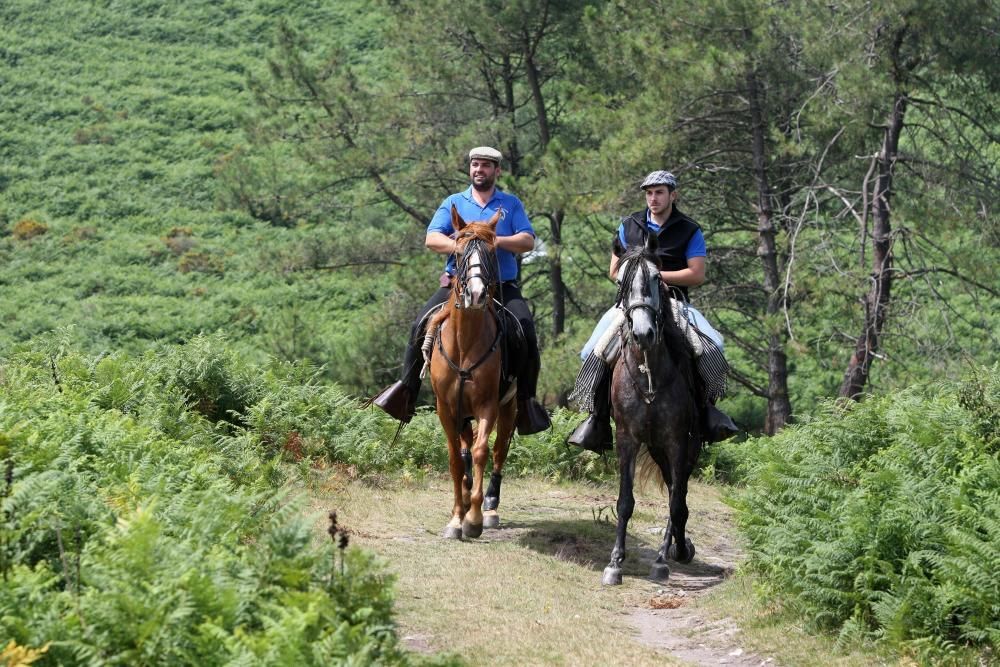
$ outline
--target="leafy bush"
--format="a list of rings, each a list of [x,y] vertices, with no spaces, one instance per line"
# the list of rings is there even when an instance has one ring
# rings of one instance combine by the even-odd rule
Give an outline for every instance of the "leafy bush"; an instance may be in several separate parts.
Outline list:
[[[277,365],[274,371],[249,367],[217,337],[202,337],[181,348],[165,347],[133,361],[121,354],[96,360],[75,354],[56,334],[7,360],[0,369],[0,456],[6,475],[0,494],[0,634],[7,639],[10,655],[39,655],[55,664],[407,664],[413,660],[399,649],[393,630],[391,580],[368,555],[350,546],[342,530],[331,530],[331,541],[316,542],[312,519],[303,515],[303,503],[283,486],[275,450],[262,446],[287,429],[318,430],[315,408],[298,421],[293,411],[307,405],[318,388],[306,383],[297,398],[285,392],[304,371]],[[278,417],[277,424],[266,423],[266,415]],[[284,412],[264,406],[285,405]]]
[[[48,226],[44,223],[32,219],[26,218],[21,220],[13,226],[12,235],[19,240],[27,240],[44,234],[48,232]]]
[[[1000,371],[996,366],[959,385],[916,388],[844,408],[830,405],[825,416],[772,438],[748,443],[741,472],[747,488],[737,498],[741,523],[751,541],[752,564],[778,592],[785,594],[818,627],[838,630],[845,639],[860,636],[880,640],[931,661],[1000,646],[1000,479],[998,415],[1000,411]]]

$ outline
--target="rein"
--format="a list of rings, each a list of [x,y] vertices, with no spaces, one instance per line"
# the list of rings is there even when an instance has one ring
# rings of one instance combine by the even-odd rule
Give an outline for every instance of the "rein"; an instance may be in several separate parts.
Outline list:
[[[455,277],[457,290],[456,308],[462,308],[462,298],[472,277],[477,277],[482,280],[488,292],[495,289],[500,283],[499,265],[494,248],[484,239],[476,237],[471,237],[460,253],[456,253],[456,273]],[[479,268],[478,274],[472,271]]]
[[[626,339],[632,342],[632,312],[642,309],[650,312],[655,333],[654,347],[659,343],[664,322],[660,309],[650,301],[642,300],[636,303],[629,303],[633,295],[635,278],[641,269],[642,287],[639,297],[651,296],[650,284],[652,280],[650,269],[651,263],[644,254],[638,251],[625,253],[622,259],[622,272],[615,304],[620,306],[626,315],[626,320],[622,327]],[[630,364],[626,363],[626,367],[633,385],[648,406],[655,400],[656,393],[647,351],[643,350],[643,363],[638,365],[637,370],[645,376],[647,388],[643,390]],[[659,284],[657,285],[657,297],[659,297]],[[657,273],[656,278],[657,284],[660,278]]]
[[[456,253],[456,274],[453,290],[455,294],[455,309],[462,309],[462,298],[471,278],[478,277],[484,282],[487,293],[487,305],[493,302],[492,294],[499,288],[499,267],[494,248],[486,240],[473,236],[465,245],[461,253]],[[461,433],[463,420],[462,409],[465,382],[471,378],[474,371],[493,355],[497,348],[501,339],[503,326],[495,308],[490,310],[496,324],[494,337],[490,347],[476,362],[464,369],[448,356],[443,347],[441,332],[442,326],[436,334],[438,350],[451,369],[458,375],[459,383],[456,416],[456,431]],[[480,274],[472,274],[472,269],[479,267]],[[480,261],[473,262],[473,257]]]

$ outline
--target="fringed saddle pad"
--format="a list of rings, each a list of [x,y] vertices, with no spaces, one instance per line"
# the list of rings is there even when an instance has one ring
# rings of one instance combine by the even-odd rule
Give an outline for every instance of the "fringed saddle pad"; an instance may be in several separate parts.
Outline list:
[[[695,356],[699,373],[703,381],[706,399],[713,402],[719,399],[725,394],[730,367],[721,349],[715,341],[692,324],[685,312],[685,303],[671,299],[671,309],[676,322],[681,329]],[[593,411],[595,390],[609,375],[620,352],[622,336],[621,327],[625,320],[625,313],[620,310],[585,361],[578,374],[573,390],[569,396],[569,400],[577,402],[581,410]]]
[[[569,395],[568,400],[576,402],[581,410],[589,412],[594,412],[594,397],[596,388],[603,382],[611,371],[610,365],[601,358],[594,350],[588,356],[584,362],[577,376],[573,391]]]
[[[705,388],[706,398],[713,403],[725,395],[730,367],[724,356],[722,351],[714,341],[706,335],[698,332],[704,352],[697,359],[697,366]]]

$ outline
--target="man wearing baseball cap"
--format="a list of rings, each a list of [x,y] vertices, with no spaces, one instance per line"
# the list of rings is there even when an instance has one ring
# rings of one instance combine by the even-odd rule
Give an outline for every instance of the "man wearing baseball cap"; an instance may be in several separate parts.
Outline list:
[[[639,187],[644,191],[647,208],[623,218],[613,240],[609,274],[613,280],[617,277],[619,259],[630,246],[643,245],[648,234],[655,234],[658,240],[657,253],[661,263],[660,277],[675,299],[688,300],[688,288],[702,284],[705,280],[706,260],[706,245],[700,226],[691,218],[680,211],[676,204],[678,195],[676,178],[670,171],[658,170],[648,174]],[[593,413],[568,437],[568,442],[599,453],[611,450],[614,445],[610,420],[610,375],[595,388]],[[738,432],[735,423],[702,396],[704,403],[706,439],[712,441],[724,439]],[[603,332],[602,325],[607,320],[603,318],[584,350],[584,357]],[[705,321],[703,328],[718,336]],[[721,348],[721,336],[716,340]],[[704,321],[699,312],[696,317]]]
[[[487,220],[500,210],[501,217],[496,229],[496,250],[501,282],[501,301],[518,320],[523,330],[527,349],[522,352],[518,376],[517,431],[523,435],[535,433],[550,427],[551,423],[547,413],[535,398],[540,361],[535,330],[531,312],[519,289],[516,255],[530,251],[534,248],[535,232],[518,197],[496,188],[496,182],[501,172],[502,153],[492,147],[481,146],[472,149],[468,156],[470,186],[465,190],[451,195],[442,202],[428,225],[425,245],[428,249],[448,257],[438,290],[428,300],[413,323],[399,381],[380,392],[373,400],[374,404],[403,423],[408,423],[413,416],[421,382],[419,374],[423,365],[422,344],[422,324],[428,312],[449,299],[451,281],[455,273],[455,231],[452,226],[451,209],[453,204],[462,218],[467,221]]]

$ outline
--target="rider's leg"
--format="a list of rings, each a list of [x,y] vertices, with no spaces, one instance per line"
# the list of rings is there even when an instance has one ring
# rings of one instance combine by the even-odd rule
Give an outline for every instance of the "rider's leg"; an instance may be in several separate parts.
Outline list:
[[[380,392],[373,400],[374,404],[396,419],[408,424],[414,415],[417,396],[419,392],[421,381],[419,375],[424,363],[421,347],[423,343],[424,318],[431,309],[447,300],[450,294],[450,287],[441,287],[428,300],[411,326],[410,335],[404,356],[400,379]]]
[[[517,378],[518,389],[517,393],[518,407],[516,425],[519,434],[527,435],[539,432],[551,427],[551,421],[546,411],[536,400],[537,383],[540,370],[540,357],[534,324],[530,310],[516,283],[510,282],[502,284],[501,301],[518,320],[524,333],[525,349],[520,351]]]

